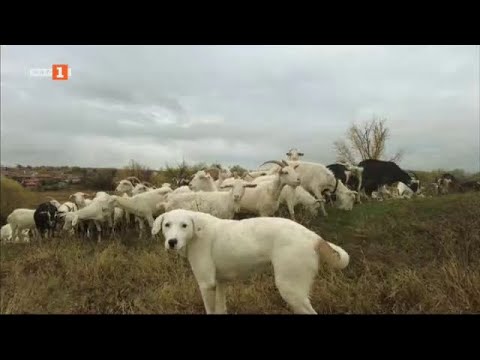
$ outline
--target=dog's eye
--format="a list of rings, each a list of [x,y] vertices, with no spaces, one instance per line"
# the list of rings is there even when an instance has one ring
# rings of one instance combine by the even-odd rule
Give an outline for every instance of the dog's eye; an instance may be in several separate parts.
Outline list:
[[[170,223],[166,223],[165,226],[165,227],[169,227],[170,225]]]
[[[182,224],[182,228],[186,228],[187,226],[187,224]]]

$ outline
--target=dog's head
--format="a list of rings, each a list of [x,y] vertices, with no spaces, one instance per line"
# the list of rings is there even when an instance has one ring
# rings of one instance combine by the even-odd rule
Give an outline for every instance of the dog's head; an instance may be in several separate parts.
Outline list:
[[[152,231],[152,235],[156,235],[161,231],[165,239],[165,248],[171,250],[176,250],[178,251],[184,248],[188,243],[191,240],[196,236],[197,231],[199,231],[198,225],[199,225],[194,212],[180,209],[176,209],[163,214],[156,218],[153,224]]]

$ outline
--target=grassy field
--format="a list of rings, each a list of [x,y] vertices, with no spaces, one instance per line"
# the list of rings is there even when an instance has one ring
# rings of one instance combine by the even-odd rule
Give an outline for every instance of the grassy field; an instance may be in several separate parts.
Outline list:
[[[311,297],[313,307],[321,314],[343,313],[380,314],[443,313],[480,313],[480,193],[409,200],[401,200],[359,205],[350,213],[329,209],[329,218],[304,219],[303,223],[326,239],[345,248],[352,258],[349,267],[342,271],[334,271],[323,266],[314,285]],[[166,252],[161,239],[157,242],[139,241],[132,235],[116,240],[107,240],[100,244],[75,240],[56,239],[42,246],[23,244],[1,244],[0,309],[3,314],[22,313],[135,314],[203,314],[204,310],[199,290],[186,260]],[[228,312],[232,314],[287,314],[292,313],[276,290],[271,272],[253,277],[250,281],[229,285],[227,292]],[[60,200],[66,200],[57,194],[49,193]],[[283,209],[282,216],[288,215]]]

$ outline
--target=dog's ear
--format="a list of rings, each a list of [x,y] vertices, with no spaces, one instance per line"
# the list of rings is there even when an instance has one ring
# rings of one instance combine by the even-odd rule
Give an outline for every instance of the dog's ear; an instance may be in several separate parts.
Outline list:
[[[197,233],[202,231],[203,229],[203,222],[199,219],[194,219],[193,215],[190,219],[191,219],[194,235],[195,237],[197,234]]]
[[[155,235],[162,231],[163,222],[165,214],[161,214],[161,215],[157,217],[154,221],[152,228],[152,235]],[[163,206],[163,203],[159,203],[158,205],[162,204]]]

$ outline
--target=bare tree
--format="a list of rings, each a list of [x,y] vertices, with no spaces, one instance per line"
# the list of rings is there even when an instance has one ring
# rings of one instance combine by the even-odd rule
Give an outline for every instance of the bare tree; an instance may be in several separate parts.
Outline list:
[[[342,139],[334,142],[334,147],[337,154],[337,161],[343,162],[356,163],[363,160],[370,159],[375,159],[382,160],[385,156],[386,143],[390,135],[390,130],[385,126],[386,120],[374,117],[370,120],[360,125],[354,124],[349,128],[346,134],[346,139]],[[403,155],[403,151],[398,151],[389,161],[400,161]]]

